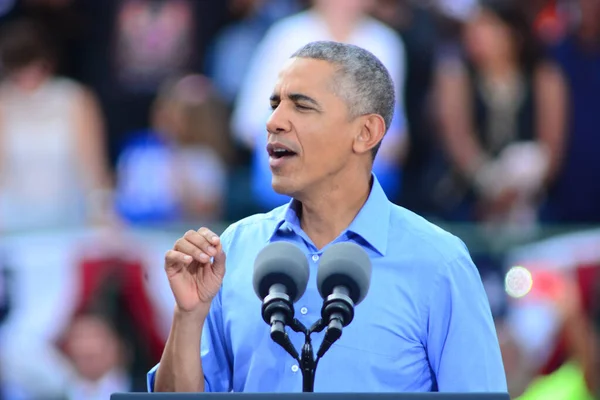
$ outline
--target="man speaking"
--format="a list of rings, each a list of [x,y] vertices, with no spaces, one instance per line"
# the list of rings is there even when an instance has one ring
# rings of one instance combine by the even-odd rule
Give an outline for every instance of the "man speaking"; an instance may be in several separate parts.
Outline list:
[[[315,278],[321,254],[339,241],[356,243],[367,253],[373,266],[369,294],[357,307],[353,322],[319,362],[314,385],[314,392],[413,392],[436,391],[471,392],[507,392],[501,354],[488,302],[479,274],[463,242],[409,211],[389,202],[371,169],[375,155],[393,116],[395,101],[393,80],[378,58],[356,46],[334,42],[312,42],[296,52],[282,71],[270,100],[273,111],[267,123],[269,160],[274,190],[292,197],[291,203],[265,214],[251,216],[229,226],[220,238],[207,228],[187,232],[166,255],[165,268],[176,303],[173,322],[161,361],[148,375],[149,390],[187,392],[302,392],[302,376],[296,361],[270,339],[269,328],[261,318],[261,303],[253,289],[253,263],[258,254],[268,243],[282,241],[292,243],[305,253],[311,272],[308,287],[296,305],[298,320],[308,327],[319,318],[323,303]],[[304,337],[290,333],[293,344],[299,349]],[[312,337],[317,344],[324,338],[322,334]]]

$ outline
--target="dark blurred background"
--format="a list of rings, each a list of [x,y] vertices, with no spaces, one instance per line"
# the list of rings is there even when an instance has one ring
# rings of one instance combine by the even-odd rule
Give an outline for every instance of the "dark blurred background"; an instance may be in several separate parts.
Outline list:
[[[600,0],[0,0],[0,400],[105,399],[115,391],[145,391],[145,373],[158,361],[170,326],[173,301],[162,267],[164,254],[184,231],[206,225],[218,232],[237,219],[284,204],[290,199],[272,192],[264,148],[270,95],[279,68],[294,51],[312,40],[334,40],[358,44],[378,56],[394,76],[399,100],[396,115],[373,168],[391,201],[422,215],[465,240],[486,286],[497,327],[512,398],[570,400],[600,398],[600,385],[600,231],[600,69]]]

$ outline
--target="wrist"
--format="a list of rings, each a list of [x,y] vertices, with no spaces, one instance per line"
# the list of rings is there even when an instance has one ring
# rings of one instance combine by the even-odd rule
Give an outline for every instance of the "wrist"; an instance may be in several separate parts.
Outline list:
[[[485,166],[490,164],[492,160],[485,154],[478,154],[480,155],[473,156],[470,162],[469,161],[465,167],[464,174],[467,180],[473,183],[477,180],[479,175],[480,175],[481,171]]]
[[[208,316],[210,309],[210,304],[202,304],[193,310],[182,310],[179,306],[175,305],[174,315],[174,319],[184,323],[189,322],[196,324],[200,323],[203,324],[205,320]]]

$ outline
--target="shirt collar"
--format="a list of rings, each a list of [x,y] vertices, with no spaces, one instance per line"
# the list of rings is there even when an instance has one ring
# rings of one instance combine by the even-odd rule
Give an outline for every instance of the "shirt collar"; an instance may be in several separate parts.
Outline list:
[[[390,213],[391,211],[391,205],[383,189],[374,174],[372,174],[372,187],[369,196],[367,200],[355,218],[349,226],[346,231],[359,236],[367,242],[381,255],[385,255],[387,249]],[[300,206],[299,202],[295,200],[291,200],[282,210],[274,230],[268,241],[271,242],[276,234],[284,229],[288,232],[293,231],[297,234],[302,235],[297,211]]]

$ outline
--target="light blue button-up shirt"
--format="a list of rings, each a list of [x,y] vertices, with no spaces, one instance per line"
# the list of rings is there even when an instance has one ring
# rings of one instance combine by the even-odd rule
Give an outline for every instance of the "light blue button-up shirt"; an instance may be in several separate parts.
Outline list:
[[[507,392],[507,387],[499,345],[487,297],[478,272],[461,240],[411,212],[388,201],[375,177],[369,198],[353,222],[333,243],[347,241],[359,244],[368,254],[372,262],[372,281],[367,297],[356,307],[354,320],[344,329],[341,337],[318,363],[314,392],[416,392],[433,391],[476,392]],[[319,319],[323,301],[316,288],[316,275],[320,257],[329,245],[319,251],[302,229],[293,202],[269,213],[251,216],[231,225],[221,237],[227,257],[227,270],[221,290],[215,298],[202,336],[201,353],[206,392],[302,392],[302,375],[296,361],[269,337],[270,328],[261,318],[261,300],[257,298],[252,285],[253,263],[259,251],[271,241],[287,241],[295,244],[306,254],[310,267],[310,277],[307,291],[295,305],[296,316],[307,328]],[[304,343],[303,334],[287,330],[298,352]],[[324,332],[311,335],[315,353],[323,338]],[[153,390],[156,367],[148,373],[148,390]]]

